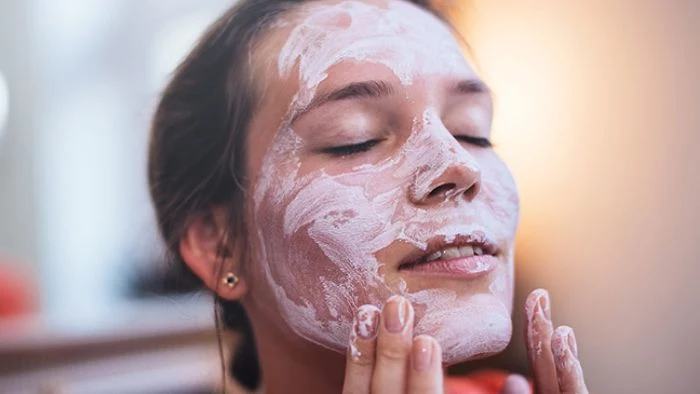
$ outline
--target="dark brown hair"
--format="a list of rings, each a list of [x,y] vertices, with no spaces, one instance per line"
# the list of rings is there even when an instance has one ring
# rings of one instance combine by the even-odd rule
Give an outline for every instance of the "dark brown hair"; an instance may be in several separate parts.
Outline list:
[[[228,233],[230,239],[245,240],[247,226],[244,213],[246,186],[246,142],[248,126],[255,113],[258,100],[250,68],[250,50],[269,25],[283,14],[299,5],[314,0],[240,0],[209,27],[192,51],[176,70],[164,91],[153,118],[149,151],[148,174],[150,192],[155,208],[159,228],[176,268],[194,278],[179,254],[179,241],[192,215],[205,213],[218,206],[226,207],[230,213]],[[217,300],[225,326],[242,331],[243,343],[232,363],[231,373],[245,387],[253,389],[259,385],[259,371],[251,329],[245,313],[239,303]],[[435,14],[441,16],[430,0],[406,0]],[[245,263],[245,255],[239,260]]]

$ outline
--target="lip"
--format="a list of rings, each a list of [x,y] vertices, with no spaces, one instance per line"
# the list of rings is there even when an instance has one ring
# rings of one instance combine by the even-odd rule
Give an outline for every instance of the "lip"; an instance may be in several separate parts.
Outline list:
[[[432,262],[417,264],[403,268],[402,271],[424,275],[464,279],[475,279],[487,275],[496,269],[499,261],[496,256],[488,255],[476,256],[464,257],[447,260],[437,260]]]
[[[439,236],[431,238],[427,243],[427,246],[424,250],[416,249],[405,257],[399,264],[399,268],[421,263],[426,257],[440,250],[452,247],[473,246],[478,246],[482,248],[484,255],[497,256],[501,253],[496,243],[489,239],[484,232],[478,231],[467,234],[461,234],[449,237],[445,236]]]
[[[424,275],[451,277],[466,279],[474,279],[488,274],[496,268],[499,262],[500,251],[497,245],[487,237],[485,233],[479,231],[468,234],[463,234],[451,237],[441,236],[435,237],[428,241],[427,246],[425,250],[416,249],[402,260],[398,270]],[[459,257],[447,260],[437,260],[425,263],[426,258],[436,252],[447,248],[465,246],[479,246],[485,254],[466,257]]]

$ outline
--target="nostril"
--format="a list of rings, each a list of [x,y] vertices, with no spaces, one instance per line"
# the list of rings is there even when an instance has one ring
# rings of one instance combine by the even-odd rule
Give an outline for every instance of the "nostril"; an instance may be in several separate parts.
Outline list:
[[[454,189],[458,186],[454,183],[447,183],[439,186],[434,189],[429,193],[428,197],[434,197],[439,195],[443,195],[449,191]]]

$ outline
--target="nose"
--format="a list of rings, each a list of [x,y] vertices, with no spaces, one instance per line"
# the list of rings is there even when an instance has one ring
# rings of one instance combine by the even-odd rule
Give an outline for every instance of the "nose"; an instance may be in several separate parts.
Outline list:
[[[410,189],[410,198],[414,204],[421,205],[428,205],[440,203],[450,200],[456,200],[463,199],[466,201],[472,201],[479,193],[481,185],[481,172],[475,164],[466,162],[463,160],[458,160],[448,165],[425,165],[417,171],[413,184]]]

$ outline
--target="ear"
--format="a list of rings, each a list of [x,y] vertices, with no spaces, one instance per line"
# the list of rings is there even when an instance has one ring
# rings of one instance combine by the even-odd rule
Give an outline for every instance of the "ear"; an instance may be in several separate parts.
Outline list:
[[[240,300],[247,292],[247,286],[245,280],[240,273],[240,262],[236,260],[241,256],[234,248],[234,242],[230,238],[228,232],[228,219],[227,210],[220,208],[215,208],[208,212],[196,215],[189,221],[179,243],[180,255],[191,270],[202,280],[205,285],[219,296],[227,300]],[[228,273],[233,273],[239,278],[238,282],[232,287],[226,286],[225,279]]]

